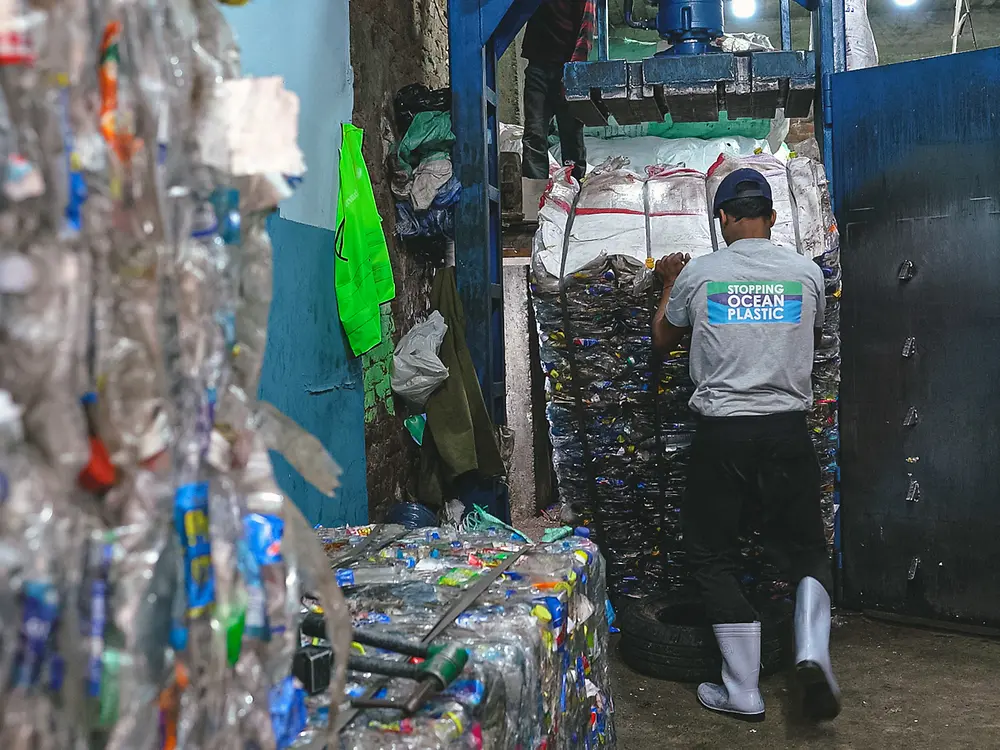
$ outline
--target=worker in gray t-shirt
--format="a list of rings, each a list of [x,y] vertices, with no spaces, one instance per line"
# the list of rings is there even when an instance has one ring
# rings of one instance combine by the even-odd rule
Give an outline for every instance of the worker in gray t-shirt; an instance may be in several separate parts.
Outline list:
[[[821,333],[825,309],[824,280],[820,267],[794,250],[773,244],[769,237],[776,218],[769,183],[754,169],[740,169],[725,177],[712,205],[728,247],[695,260],[677,253],[659,260],[655,268],[663,283],[662,298],[653,322],[653,347],[660,353],[668,352],[690,334],[690,368],[695,390],[689,404],[699,418],[692,448],[682,515],[685,548],[723,656],[722,683],[699,685],[698,698],[704,707],[749,720],[764,720],[764,704],[758,687],[761,630],[758,614],[745,597],[739,583],[740,521],[748,513],[758,514],[765,547],[784,563],[791,583],[797,586],[795,616],[797,673],[802,683],[806,714],[816,719],[833,719],[840,711],[840,692],[832,672],[829,653],[831,568],[820,507],[821,474],[805,420],[812,403],[811,374],[814,350]]]

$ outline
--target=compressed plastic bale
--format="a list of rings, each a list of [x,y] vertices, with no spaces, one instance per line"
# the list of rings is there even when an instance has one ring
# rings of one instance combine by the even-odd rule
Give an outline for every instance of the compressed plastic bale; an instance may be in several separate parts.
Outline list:
[[[798,249],[790,193],[789,180],[785,164],[770,154],[756,154],[751,156],[734,158],[723,155],[709,172],[707,179],[707,196],[710,209],[714,202],[716,192],[723,179],[737,169],[750,168],[760,172],[767,180],[772,190],[773,206],[777,216],[775,224],[772,229],[771,238],[776,244]],[[713,218],[713,225],[718,247],[724,246],[719,219]]]
[[[571,229],[570,248],[565,261],[565,274],[572,274],[603,257],[612,254],[633,258],[641,264],[647,257],[646,232],[646,219],[643,194],[644,178],[628,169],[619,162],[597,169],[586,180],[580,192],[576,208],[576,215]],[[547,264],[545,269],[557,276],[561,267],[562,247],[556,248],[560,264],[554,268]]]
[[[813,442],[821,468],[822,486],[821,502],[828,546],[834,549],[837,508],[836,501],[837,467],[839,436],[838,408],[840,375],[840,311],[841,277],[839,233],[833,213],[825,172],[821,164],[815,163],[812,171],[818,196],[819,222],[823,229],[821,253],[813,258],[823,271],[827,304],[821,343],[814,354],[814,367],[812,376],[814,401],[808,420],[812,433]],[[796,169],[796,174],[803,175],[805,170]]]
[[[604,256],[564,280],[568,319],[563,318],[557,282],[535,266],[533,290],[542,361],[547,377],[548,416],[560,499],[580,505],[584,521],[591,525],[609,556],[609,584],[617,595],[637,594],[666,580],[664,561],[673,562],[673,576],[680,567],[680,549],[663,547],[667,517],[676,519],[680,489],[675,487],[670,500],[665,499],[670,480],[660,478],[669,475],[658,449],[651,394],[658,390],[649,359],[649,294],[636,292],[636,277],[648,269],[634,257]],[[674,370],[679,383],[688,382],[686,361]],[[670,414],[671,429],[683,429],[683,415]],[[583,422],[575,404],[578,383],[584,408]],[[571,366],[567,343],[571,339],[576,352],[576,367]],[[679,399],[686,412],[686,395]],[[676,528],[670,539],[680,539]]]
[[[589,162],[599,164],[611,159],[624,157],[635,171],[642,170],[651,166],[665,166],[684,167],[706,172],[721,154],[736,156],[748,156],[761,149],[769,151],[768,141],[740,136],[732,136],[706,139],[693,137],[677,138],[666,138],[654,135],[639,135],[607,138],[589,136],[585,138]],[[558,162],[560,148],[556,146],[552,149]]]
[[[706,179],[704,174],[695,170],[663,167],[650,168],[646,183],[649,217],[649,241],[652,258],[657,259],[667,254],[678,252],[696,257],[712,252],[714,248],[712,238],[708,207],[705,199],[706,189]]]
[[[542,221],[535,239],[531,285],[545,385],[550,436],[559,499],[590,525],[607,558],[609,589],[615,597],[637,596],[656,591],[683,593],[693,586],[685,563],[679,518],[695,419],[687,404],[692,391],[686,351],[678,351],[659,361],[651,357],[649,325],[658,290],[650,287],[648,269],[630,254],[591,253],[586,264],[558,279],[564,233],[576,191],[575,183],[552,184],[546,200],[550,218]],[[813,380],[816,403],[810,415],[813,440],[823,471],[823,506],[829,540],[833,539],[837,430],[836,413],[839,376],[839,247],[823,171],[813,170],[824,229],[822,253],[815,259],[823,270],[827,288],[827,314],[822,345],[817,351]],[[742,540],[743,585],[764,595],[781,594],[787,588],[764,558],[756,532]],[[650,206],[650,250],[653,257],[671,249],[656,244],[671,233],[665,216],[663,228],[655,228],[658,174],[655,169],[644,185]],[[566,255],[574,254],[576,237],[571,235]],[[708,202],[701,198],[707,220]]]
[[[508,573],[493,583],[435,642],[451,642],[470,650],[470,663],[456,681],[413,716],[401,721],[397,713],[363,711],[341,732],[341,747],[350,750],[374,750],[388,747],[418,750],[488,748],[495,750],[548,747],[554,750],[615,747],[615,733],[608,666],[609,624],[604,562],[594,543],[576,536],[556,543],[535,545],[517,560]],[[420,640],[464,589],[509,555],[527,546],[496,529],[483,533],[441,528],[414,531],[394,540],[372,527],[317,530],[341,581],[349,580],[342,565],[346,554],[358,550],[367,533],[377,535],[365,558],[348,568],[359,582],[344,589],[356,628]],[[351,672],[347,694],[361,696],[377,681],[374,675]],[[402,700],[412,689],[414,683],[397,678],[384,687],[386,697]],[[360,584],[365,576],[387,583]]]
[[[789,160],[787,164],[791,203],[795,220],[794,225],[797,232],[799,252],[809,258],[818,258],[826,252],[825,238],[826,230],[822,214],[821,185],[825,185],[825,175],[822,165],[806,157],[798,157]]]
[[[559,169],[552,177],[542,197],[541,206],[538,212],[538,228],[533,239],[532,265],[537,266],[538,276],[544,284],[557,285],[561,274],[564,239],[570,211],[580,189],[579,183],[572,177],[570,168]]]

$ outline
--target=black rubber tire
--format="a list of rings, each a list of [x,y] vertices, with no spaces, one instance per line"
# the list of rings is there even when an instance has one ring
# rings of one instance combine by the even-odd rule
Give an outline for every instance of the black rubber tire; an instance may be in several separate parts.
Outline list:
[[[680,682],[694,682],[719,679],[721,657],[716,640],[699,601],[695,598],[654,595],[628,603],[618,614],[617,624],[621,632],[619,651],[625,664],[641,674],[656,678]],[[787,603],[767,601],[756,606],[762,621],[761,662],[764,676],[779,670],[785,665],[792,643],[791,608]]]

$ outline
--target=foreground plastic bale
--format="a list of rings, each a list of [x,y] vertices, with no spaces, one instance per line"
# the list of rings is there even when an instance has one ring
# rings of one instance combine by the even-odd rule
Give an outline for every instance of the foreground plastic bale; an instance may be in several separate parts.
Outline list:
[[[363,558],[346,567],[340,562],[365,545],[371,528],[318,529],[346,596],[356,628],[402,636],[417,642],[434,628],[447,608],[477,581],[515,554],[524,553],[433,642],[457,643],[470,651],[470,662],[460,677],[413,716],[405,717],[397,711],[365,709],[342,730],[341,745],[346,750],[461,748],[477,749],[560,748],[603,748],[616,746],[608,668],[609,610],[606,597],[603,559],[593,542],[579,537],[532,547],[503,535],[430,528],[405,533],[401,527],[379,527],[377,539],[366,546]],[[378,676],[351,672],[348,681],[348,695],[358,699],[380,684]],[[413,689],[414,681],[394,677],[378,695],[402,700]],[[386,652],[356,645],[360,653],[386,656]]]
[[[197,748],[274,750],[289,746],[305,721],[296,711],[305,698],[291,674],[304,589],[323,600],[338,654],[350,648],[345,607],[314,533],[275,483],[268,450],[279,450],[319,490],[332,496],[340,470],[318,441],[257,397],[271,298],[271,248],[265,221],[305,169],[296,141],[298,101],[277,78],[241,78],[237,45],[216,4],[208,0],[150,0],[140,3],[55,0],[6,4],[0,18],[0,157],[6,175],[0,200],[0,614],[0,746],[7,750],[181,750]]]
[[[623,159],[611,160],[588,176],[582,188],[563,170],[554,176],[543,199],[533,251],[531,289],[546,385],[547,410],[559,496],[591,527],[608,561],[608,586],[613,596],[636,597],[662,590],[683,596],[693,585],[685,568],[679,511],[695,417],[686,405],[692,391],[686,351],[682,348],[661,359],[651,353],[650,324],[660,290],[651,270],[656,259],[674,251],[699,256],[715,249],[708,206],[719,177],[745,165],[760,170],[772,182],[784,216],[777,240],[795,247],[822,266],[827,283],[827,311],[822,345],[816,354],[813,378],[815,403],[809,419],[824,474],[824,512],[830,545],[834,541],[840,289],[839,243],[822,166],[802,157],[783,164],[770,155],[735,158],[721,157],[710,177],[685,169],[652,167],[643,176],[628,169]],[[753,529],[748,527],[744,542],[744,584],[764,595],[780,595],[784,589],[775,569],[764,560]]]

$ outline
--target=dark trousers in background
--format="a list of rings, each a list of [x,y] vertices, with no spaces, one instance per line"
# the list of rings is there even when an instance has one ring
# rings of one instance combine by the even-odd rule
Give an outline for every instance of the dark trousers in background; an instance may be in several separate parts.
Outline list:
[[[569,113],[563,90],[563,64],[542,64],[529,62],[526,69],[524,84],[524,112],[525,122],[522,158],[522,176],[532,179],[549,179],[548,133],[552,117],[556,118],[561,147],[563,165],[574,164],[573,175],[581,180],[586,170],[586,151],[583,133],[583,124]]]
[[[787,413],[755,417],[701,418],[693,443],[687,486],[682,508],[682,521],[685,545],[693,575],[701,590],[709,619],[713,624],[752,622],[760,618],[743,594],[739,581],[743,566],[740,547],[741,518],[757,517],[765,550],[782,568],[793,587],[805,576],[816,578],[830,592],[832,588],[832,574],[821,510],[821,473],[803,413]]]

